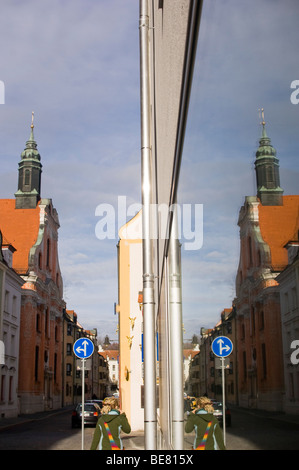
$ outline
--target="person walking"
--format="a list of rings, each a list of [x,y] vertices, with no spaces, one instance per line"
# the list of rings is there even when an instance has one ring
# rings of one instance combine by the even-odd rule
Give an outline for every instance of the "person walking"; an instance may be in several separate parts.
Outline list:
[[[185,427],[186,434],[195,430],[195,437],[193,449],[196,450],[225,450],[225,446],[222,431],[220,427],[219,422],[213,414],[214,409],[208,397],[199,397],[197,400],[195,409],[189,414]]]
[[[103,400],[102,414],[98,420],[94,434],[90,450],[124,450],[120,434],[121,430],[128,434],[131,432],[131,427],[125,413],[119,410],[119,403],[117,398],[114,397],[110,397]]]

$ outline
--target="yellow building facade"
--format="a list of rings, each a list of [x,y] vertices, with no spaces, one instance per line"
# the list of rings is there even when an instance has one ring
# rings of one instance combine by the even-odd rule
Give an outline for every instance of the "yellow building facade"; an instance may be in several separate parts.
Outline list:
[[[119,318],[119,392],[121,409],[125,412],[131,425],[132,431],[136,430],[140,430],[144,428],[144,415],[142,399],[143,389],[143,375],[142,346],[143,324],[142,307],[139,294],[142,290],[142,221],[141,212],[140,212],[119,230],[118,257],[118,303],[117,310]]]

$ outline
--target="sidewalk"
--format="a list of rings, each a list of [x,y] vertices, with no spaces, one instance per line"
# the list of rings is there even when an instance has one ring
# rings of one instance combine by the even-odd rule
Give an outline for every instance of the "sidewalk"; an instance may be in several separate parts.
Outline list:
[[[145,431],[142,430],[138,431],[132,431],[129,435],[122,433],[121,436],[122,442],[125,449],[126,450],[144,450],[144,432]]]

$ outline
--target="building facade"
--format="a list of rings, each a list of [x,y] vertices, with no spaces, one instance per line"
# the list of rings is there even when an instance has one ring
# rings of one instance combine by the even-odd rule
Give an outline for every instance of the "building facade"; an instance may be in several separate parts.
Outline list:
[[[59,221],[57,212],[50,199],[41,198],[41,168],[40,157],[34,137],[32,123],[30,136],[22,153],[19,168],[19,176],[18,189],[14,199],[8,199],[0,200],[0,213],[1,229],[5,238],[16,250],[13,257],[13,269],[23,278],[20,329],[20,343],[19,366],[18,393],[21,413],[29,413],[61,407],[62,399],[62,316],[65,305],[63,298],[63,286],[58,257],[58,237]]]
[[[4,356],[2,361],[0,361],[1,372],[0,381],[0,414],[1,418],[7,418],[16,417],[19,413],[18,384],[19,362],[19,342],[20,326],[21,296],[22,286],[24,283],[23,279],[12,269],[13,254],[15,250],[10,244],[6,244],[0,233],[0,318],[0,337],[1,343],[4,349]]]
[[[298,237],[298,218],[299,196],[283,196],[280,186],[278,164],[275,150],[272,146],[263,122],[262,135],[256,155],[257,196],[246,197],[245,202],[240,211],[238,223],[240,230],[240,257],[236,280],[236,297],[235,304],[237,316],[239,403],[242,406],[277,411],[283,410],[284,392],[283,352],[281,320],[281,310],[279,286],[277,276],[288,265],[288,258],[285,244],[289,241]]]
[[[77,314],[74,310],[64,310],[63,315],[63,348],[62,363],[63,385],[63,406],[76,404],[82,401],[82,360],[77,357],[74,352],[74,345],[77,340],[82,337],[86,337],[92,341],[94,345],[94,352],[90,358],[86,359],[85,364],[84,389],[85,399],[99,398],[100,394],[99,367],[99,361],[97,339],[97,330],[85,330],[79,322]]]
[[[288,252],[288,265],[278,276],[281,310],[283,353],[284,377],[285,382],[284,411],[287,413],[299,413],[299,318],[299,239],[288,241],[286,248]]]
[[[98,355],[99,353],[99,399],[103,399],[107,396],[111,396],[113,392],[110,390],[109,383],[109,366],[108,361],[102,351],[99,350]],[[117,382],[117,388],[115,389],[118,389],[118,379]]]
[[[215,355],[212,350],[212,342],[219,336],[225,336],[229,338],[234,346],[231,354],[225,358],[224,364],[225,368],[224,372],[225,376],[224,380],[225,394],[226,401],[231,404],[238,404],[238,376],[237,353],[236,314],[235,307],[224,309],[221,313],[221,319],[215,327],[210,329],[206,329],[202,328],[201,332],[201,336],[199,360],[200,365],[199,369],[198,390],[198,396],[202,395],[206,395],[221,402],[222,398],[223,388],[221,364],[220,360]]]
[[[117,307],[119,318],[119,391],[121,407],[127,414],[132,430],[139,430],[144,428],[144,410],[142,402],[144,394],[143,369],[143,319],[142,310],[138,302],[139,293],[142,289],[142,213],[140,212],[119,230],[118,259],[119,298]]]

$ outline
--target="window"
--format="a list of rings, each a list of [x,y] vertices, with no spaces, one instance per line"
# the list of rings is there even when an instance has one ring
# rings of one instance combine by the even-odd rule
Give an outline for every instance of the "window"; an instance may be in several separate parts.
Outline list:
[[[39,380],[38,379],[38,374],[39,358],[39,348],[40,347],[36,346],[35,351],[35,381]]]
[[[40,315],[41,314],[37,313],[36,318],[36,331],[39,332],[40,332]]]
[[[241,328],[241,339],[243,339],[244,341],[245,337],[245,327],[244,323],[242,323]]]
[[[47,251],[46,258],[47,268],[51,267],[50,266],[50,241],[51,240],[47,239]]]
[[[54,380],[56,383],[57,379],[57,355],[55,352],[54,357]]]
[[[30,170],[28,169],[26,169],[24,175],[24,185],[28,185],[26,186],[30,185]]]
[[[45,334],[48,338],[49,334],[48,336],[49,328],[49,319],[48,308],[46,308],[45,317]]]
[[[8,314],[9,310],[9,291],[5,291],[4,309],[6,313],[7,312]]]
[[[17,298],[14,294],[12,301],[12,315],[16,317],[17,315]]]
[[[255,314],[254,307],[251,307],[251,334],[254,335],[255,333]]]
[[[268,166],[266,170],[267,176],[267,181],[269,184],[268,188],[269,187],[274,187],[273,182],[274,184],[274,173],[273,168],[272,166]]]
[[[1,392],[0,399],[1,397],[1,402],[4,402],[5,398],[5,377],[6,379],[5,375],[2,375],[1,380]]]
[[[264,313],[265,312],[261,311],[259,313],[259,329],[262,330],[264,329]]]
[[[9,394],[8,398],[9,402],[12,402],[13,398],[13,376],[10,376],[9,379]]]
[[[243,351],[243,377],[245,382],[247,378],[247,368],[246,353],[247,352]]]
[[[267,375],[267,371],[266,354],[266,347],[264,342],[262,345],[262,364],[263,378],[265,379]]]
[[[72,374],[72,365],[68,363],[66,365],[66,374],[67,376],[71,376]]]

